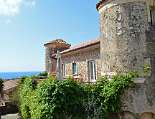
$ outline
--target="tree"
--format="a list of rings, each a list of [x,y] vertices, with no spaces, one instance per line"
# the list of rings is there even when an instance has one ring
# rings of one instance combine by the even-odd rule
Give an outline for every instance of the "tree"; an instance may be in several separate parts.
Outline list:
[[[3,81],[4,80],[0,79],[0,95],[2,96],[3,89],[4,85],[3,86]]]

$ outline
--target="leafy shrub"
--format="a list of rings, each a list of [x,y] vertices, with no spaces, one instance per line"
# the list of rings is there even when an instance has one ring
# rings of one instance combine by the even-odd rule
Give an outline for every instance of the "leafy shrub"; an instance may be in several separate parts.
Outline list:
[[[4,80],[0,79],[0,95],[2,92],[3,88],[4,84],[3,86],[3,81]]]
[[[48,75],[48,73],[46,72],[42,72],[37,75],[40,76],[47,77]]]
[[[82,87],[72,80],[69,80],[61,81],[49,79],[40,83],[35,90],[33,87],[33,80],[28,79],[27,78],[23,84],[21,84],[20,92],[20,100],[21,104],[20,108],[21,108],[22,117],[25,119],[29,118],[36,119],[79,119],[83,118],[84,112],[84,108],[81,106],[82,104],[81,96],[82,98],[84,95]]]
[[[125,89],[126,89],[131,86],[132,86],[133,82],[133,80],[132,79],[138,76],[136,75],[138,74],[131,73],[130,74],[118,75],[112,77],[112,80],[111,80],[107,83],[106,84],[102,90],[101,91],[101,95],[104,99],[104,103],[105,111],[108,112],[117,112],[121,111],[121,96]]]
[[[111,80],[108,80],[108,78],[106,76],[102,77],[98,80],[97,80],[96,84],[88,84],[84,86],[84,88],[87,93],[86,93],[88,98],[85,98],[85,106],[87,117],[89,116],[90,119],[104,119],[108,118],[109,113],[113,113],[120,112],[121,110],[121,95],[123,94],[124,90],[128,88],[133,85],[133,78],[138,77],[138,74],[135,72],[130,72],[132,73],[124,74],[120,74],[113,76]]]
[[[133,82],[132,79],[138,76],[136,73],[131,73],[127,74],[123,74],[114,76],[111,80],[108,80],[107,76],[103,77],[94,84],[80,84],[70,79],[61,81],[60,80],[56,80],[52,78],[48,78],[48,79],[39,83],[34,83],[33,79],[28,78],[28,79],[23,80],[20,86],[20,108],[23,119],[88,119],[86,118],[93,119],[106,119],[109,112],[117,112],[121,111],[121,96],[125,89],[126,89],[131,86],[132,86]]]
[[[42,72],[37,75],[28,76],[24,76],[20,77],[22,83],[22,80],[24,80],[28,78],[35,79],[39,79],[48,77],[48,73],[46,72]]]
[[[31,104],[30,106],[31,101],[32,100],[30,100],[33,95],[34,91],[33,92],[32,79],[28,78],[24,79],[25,80],[22,79],[20,86],[19,90],[20,89],[19,99],[20,97],[20,109],[23,119],[30,119],[31,117],[30,112],[30,108]]]
[[[23,79],[23,80],[30,77],[26,76],[23,76],[19,79]]]

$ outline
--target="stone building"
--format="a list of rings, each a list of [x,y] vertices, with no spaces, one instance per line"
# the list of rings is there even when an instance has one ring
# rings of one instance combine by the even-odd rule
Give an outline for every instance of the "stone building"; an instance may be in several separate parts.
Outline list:
[[[64,41],[59,39],[45,44],[46,50],[46,70],[51,74],[57,73],[58,66],[63,77],[68,76],[73,76],[75,79],[84,81],[85,82],[91,81],[91,82],[95,81],[99,77],[105,75],[112,75],[118,73],[122,73],[132,71],[136,71],[142,74],[140,78],[135,79],[135,87],[128,89],[122,97],[123,104],[122,107],[122,113],[116,118],[123,119],[155,119],[155,0],[100,0],[97,4],[97,9],[100,15],[100,35],[98,39],[86,42],[74,47],[72,47]],[[56,52],[57,50],[61,55],[60,61],[57,61]],[[146,67],[149,67],[149,72],[145,76]],[[112,117],[113,119],[117,117]]]
[[[46,44],[45,43],[46,51],[46,71],[53,75],[56,75],[57,71],[57,50],[60,51],[61,57],[61,71],[63,78],[66,78],[70,76],[77,80],[85,82],[92,82],[96,81],[97,78],[101,76],[101,70],[100,51],[100,41],[99,39],[93,40],[88,41],[72,47],[64,41],[62,39],[58,39],[56,40],[55,40]],[[62,49],[60,49],[58,45],[60,45],[61,48],[64,48]]]

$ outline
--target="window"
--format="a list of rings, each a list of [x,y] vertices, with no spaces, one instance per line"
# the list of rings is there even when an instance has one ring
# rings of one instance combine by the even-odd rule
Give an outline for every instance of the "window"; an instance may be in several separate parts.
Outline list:
[[[155,25],[155,1],[153,0],[146,0],[147,9],[148,15],[148,21],[150,25]]]
[[[90,60],[89,62],[88,60],[88,79],[91,81],[96,81],[96,65],[94,60]]]
[[[153,19],[152,10],[150,10],[150,18],[151,22],[150,20],[152,26],[153,24]]]
[[[72,63],[72,71],[73,75],[76,75],[77,73],[77,64],[76,63]]]
[[[155,8],[153,7],[151,7],[150,10],[150,19],[151,25],[154,25],[155,23]]]
[[[62,64],[62,74],[64,78],[66,75],[66,64]]]

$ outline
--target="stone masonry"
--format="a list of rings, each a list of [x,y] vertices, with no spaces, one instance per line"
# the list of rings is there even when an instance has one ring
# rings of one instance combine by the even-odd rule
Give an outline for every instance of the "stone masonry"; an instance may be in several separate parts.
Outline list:
[[[146,76],[142,75],[142,78],[135,79],[135,86],[126,91],[122,97],[122,111],[121,115],[120,113],[118,119],[155,119],[155,31],[155,27],[151,24],[150,26],[150,11],[152,7],[149,4],[149,2],[154,0],[102,0],[97,4],[97,8],[100,14],[100,24],[101,36],[100,34],[101,42],[100,48],[101,50],[101,65],[102,63],[101,72],[101,76],[110,73],[108,72],[122,73],[130,71],[138,71],[140,74],[144,74],[144,66],[149,64],[151,67],[151,74]]]
[[[62,54],[62,63],[66,65],[66,76],[72,76],[72,63],[75,62],[77,63],[78,70],[78,74],[77,75],[79,79],[83,82],[90,82],[88,78],[88,61],[90,60],[94,60],[96,63],[96,71],[97,77],[98,79],[101,75],[101,67],[100,63],[101,65],[100,58],[100,49],[99,45],[101,44],[98,44],[87,48],[75,51],[70,53],[64,54]]]
[[[46,71],[50,74],[54,76],[56,75],[57,59],[57,55],[56,51],[61,49],[60,53],[61,55],[61,66],[64,66],[65,64],[65,69],[62,68],[61,72],[63,72],[62,74],[64,79],[69,77],[73,77],[75,80],[79,80],[81,82],[91,82],[89,78],[88,69],[88,61],[92,60],[95,62],[95,66],[96,70],[95,69],[96,79],[98,79],[101,75],[101,70],[100,51],[100,40],[98,39],[93,40],[89,41],[86,43],[82,43],[76,46],[70,47],[72,48],[66,47],[66,43],[68,47],[68,45],[66,42],[59,39],[58,40],[54,40],[50,42],[45,44],[46,50],[45,59],[46,57]],[[73,63],[76,63],[77,67],[77,73],[76,75],[74,74],[73,76],[73,71],[72,67]],[[63,46],[59,44],[63,42],[64,48],[62,50],[62,47]],[[59,42],[60,40],[61,42]],[[63,71],[64,70],[66,71]]]
[[[136,71],[143,72],[144,58],[145,53],[146,55],[146,49],[145,44],[146,38],[145,31],[146,31],[148,27],[147,23],[147,9],[146,5],[144,1],[133,2],[129,2],[125,1],[127,2],[117,3],[119,4],[113,3],[109,3],[108,2],[107,7],[111,5],[111,7],[109,8],[101,8],[99,11],[101,15],[100,19],[102,39],[101,42],[101,51],[102,67],[102,71],[103,73],[108,72],[122,72],[127,71],[125,72],[132,71]],[[119,0],[122,1],[124,0]]]

